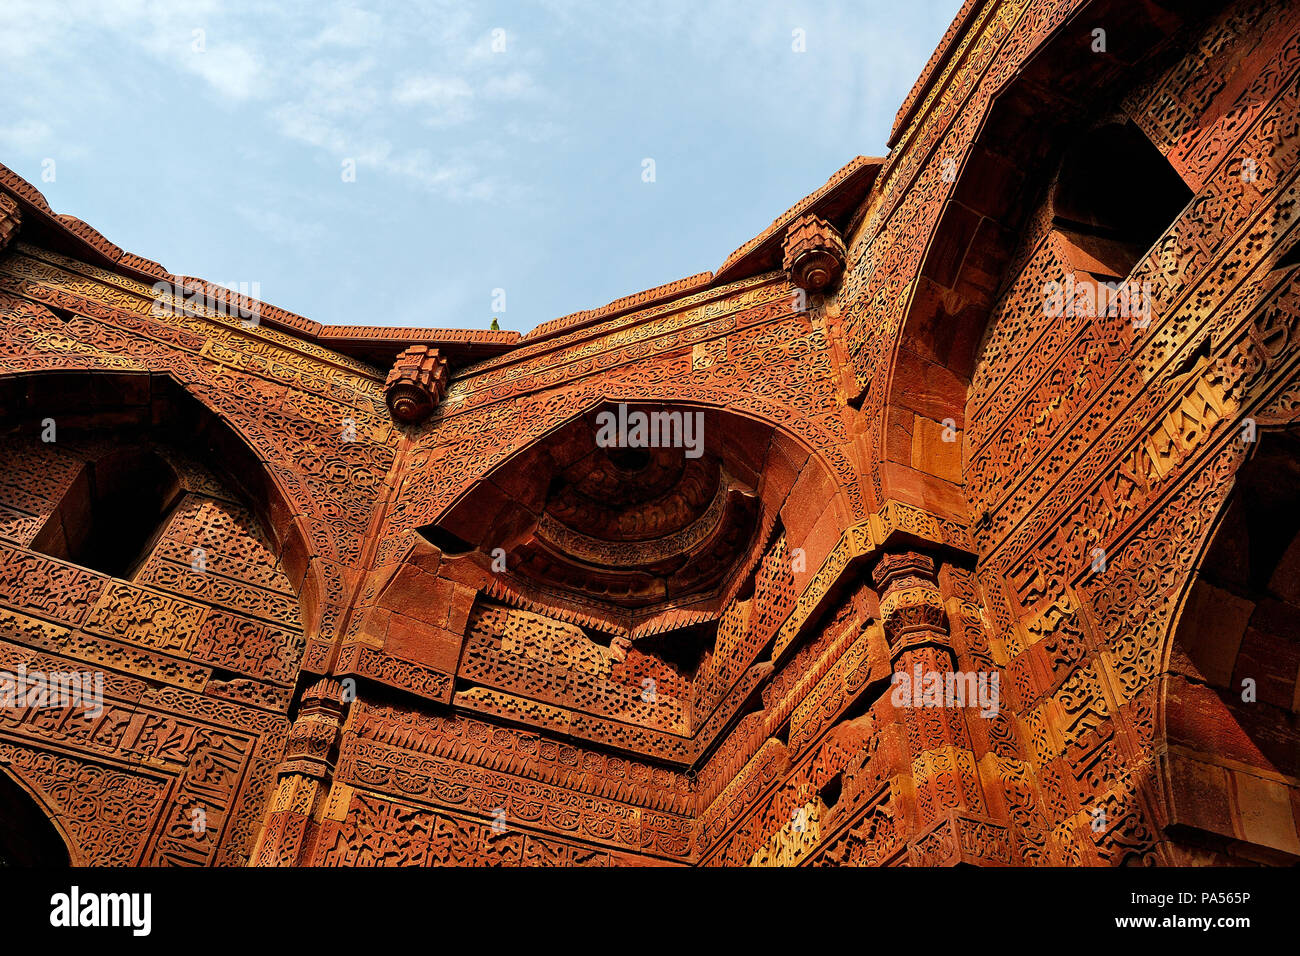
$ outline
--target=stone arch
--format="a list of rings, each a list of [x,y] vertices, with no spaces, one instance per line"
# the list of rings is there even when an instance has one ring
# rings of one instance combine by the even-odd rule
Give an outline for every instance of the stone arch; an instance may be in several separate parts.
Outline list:
[[[635,731],[642,755],[685,767],[692,762],[695,733],[717,732],[706,720],[735,681],[767,674],[774,666],[780,628],[851,519],[829,467],[791,429],[755,413],[701,398],[697,390],[684,402],[606,383],[577,400],[570,391],[549,415],[539,412],[501,442],[502,452],[462,479],[462,492],[431,522],[411,531],[405,552],[373,571],[361,591],[374,599],[359,608],[356,652],[349,647],[335,671],[471,710],[501,706],[503,700],[531,701],[518,716],[528,725],[552,726],[549,711],[598,714],[597,727],[585,717],[558,717],[579,740],[608,742]],[[595,415],[669,410],[702,416],[704,433],[698,470],[672,455],[645,455],[632,462],[610,459],[595,442]],[[518,564],[541,551],[605,582],[624,569],[666,577],[719,541],[729,544],[727,511],[710,512],[714,501],[736,510],[734,549],[724,550],[718,574],[648,597],[580,587],[584,582]],[[573,540],[540,528],[547,515],[557,518],[584,548],[628,542],[629,562],[605,560],[606,552],[569,550]],[[646,522],[621,539],[582,507],[597,511],[604,493],[621,501],[611,517]],[[637,510],[643,502],[684,501],[647,516]],[[642,561],[641,549],[656,549],[667,540],[673,547]],[[577,504],[564,493],[582,484],[586,501]],[[676,551],[676,536],[708,525]],[[690,481],[700,481],[705,494],[690,500]],[[491,567],[500,546],[502,566]],[[642,498],[643,480],[654,492]]]
[[[304,609],[311,608],[323,585],[308,563],[310,549],[300,523],[294,519],[293,500],[279,477],[264,467],[247,439],[199,395],[168,373],[68,370],[0,373],[0,430],[28,429],[33,437],[40,436],[43,419],[52,419],[57,429],[78,430],[106,423],[168,438],[181,448],[191,448],[228,486],[250,504],[262,529],[266,532]]]
[[[43,794],[10,766],[0,762],[0,866],[41,867],[63,867],[85,865],[79,849],[62,828],[57,813],[51,809]]]
[[[1171,862],[1169,746],[1161,710],[1171,618],[1216,504],[1232,481],[1241,451],[1232,447],[1235,422],[1280,383],[1262,374],[1287,339],[1292,306],[1232,355],[1222,342],[1232,313],[1226,303],[1221,327],[1190,321],[1161,332],[1169,366],[1160,381],[1126,351],[1137,337],[1110,334],[1126,317],[1090,331],[1043,317],[1044,279],[1058,277],[1057,265],[1100,279],[1134,275],[1131,247],[1113,263],[1086,269],[1060,248],[1060,172],[1079,136],[1112,119],[1122,97],[1145,76],[1165,69],[1170,39],[1186,29],[1184,49],[1193,48],[1205,6],[1093,3],[1064,21],[994,96],[957,168],[894,342],[880,449],[885,500],[899,497],[971,528],[989,632],[1023,726],[1019,745],[1043,791],[1025,837],[1058,863]],[[1170,295],[1188,275],[1161,253],[1190,254],[1174,240],[1181,224],[1154,241],[1143,232],[1139,263]],[[1183,214],[1191,229],[1213,234],[1213,198],[1181,164],[1176,173],[1198,197]],[[1091,54],[1087,34],[1098,21],[1109,24],[1110,59]],[[1132,404],[1108,408],[1089,432],[1092,398],[1110,393]],[[1273,274],[1249,307],[1263,311],[1285,282]],[[1011,356],[993,376],[979,367],[997,346]],[[1032,356],[1068,350],[1062,369]],[[1089,570],[1088,551],[1102,543],[1100,569]],[[1114,465],[1093,450],[1114,456],[1133,445],[1134,452]],[[944,424],[960,433],[956,443],[940,444]],[[979,462],[972,447],[999,451]],[[1012,302],[995,325],[993,308]],[[1167,190],[1172,208],[1183,187]],[[1197,781],[1182,780],[1184,799]],[[1240,365],[1241,376],[1219,374]]]
[[[992,97],[974,140],[956,163],[955,177],[925,248],[917,278],[895,340],[879,447],[884,500],[898,498],[956,521],[972,520],[962,494],[967,398],[993,307],[1022,232],[1080,125],[1099,114],[1097,103],[1112,104],[1142,76],[1165,62],[1174,36],[1204,13],[1197,4],[1178,11],[1156,3],[1095,2],[1062,23]],[[1116,25],[1107,33],[1108,53],[1103,58],[1091,51],[1092,31],[1098,21]]]
[[[1182,587],[1163,642],[1157,724],[1161,748],[1161,822],[1170,841],[1169,855],[1177,863],[1294,863],[1300,859],[1300,683],[1300,426],[1264,429],[1237,470]]]
[[[485,545],[488,528],[507,528],[520,535],[532,527],[545,483],[539,471],[529,472],[526,463],[566,431],[606,409],[673,410],[704,415],[705,447],[723,461],[729,473],[748,485],[763,513],[758,522],[768,530],[779,520],[787,535],[789,547],[803,549],[795,580],[801,588],[836,543],[853,515],[839,480],[822,454],[795,430],[753,410],[738,408],[721,396],[712,399],[695,395],[682,402],[667,396],[667,390],[605,387],[575,410],[566,406],[562,414],[546,420],[548,427],[534,429],[525,440],[465,486],[436,519],[421,527],[446,531],[450,536],[443,541],[453,547]],[[757,556],[751,554],[747,562],[750,567]]]

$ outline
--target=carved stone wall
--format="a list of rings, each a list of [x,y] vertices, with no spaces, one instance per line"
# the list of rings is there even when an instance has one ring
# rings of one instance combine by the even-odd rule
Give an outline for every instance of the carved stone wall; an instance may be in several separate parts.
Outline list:
[[[73,862],[298,865],[1004,865],[1293,862],[1300,857],[1294,719],[1300,652],[1291,627],[1299,552],[1243,511],[1244,488],[1267,489],[1280,510],[1300,497],[1291,429],[1300,410],[1295,158],[1300,148],[1300,15],[1284,0],[1191,3],[988,0],[967,4],[898,115],[887,160],[858,159],[710,272],[552,322],[515,341],[438,330],[330,329],[126,254],[83,223],[55,215],[35,188],[0,166],[0,670],[88,670],[103,676],[103,713],[90,720],[70,708],[0,706],[0,769],[53,825]],[[700,417],[700,448],[610,449],[596,440],[596,419],[621,408]],[[136,558],[98,570],[106,507],[157,496]],[[795,284],[783,268],[814,247],[833,250],[833,281]],[[425,389],[419,413],[391,420],[385,384]],[[1098,142],[1131,149],[1133,183],[1117,188]],[[1122,193],[1138,206],[1090,209]],[[1238,696],[1250,679],[1263,709]]]
[[[1025,761],[1040,792],[1024,837],[1064,863],[1183,861],[1187,839],[1162,835],[1171,821],[1165,729],[1171,635],[1196,564],[1242,463],[1253,453],[1265,422],[1282,420],[1264,412],[1293,379],[1300,275],[1284,262],[1296,239],[1293,168],[1300,142],[1296,121],[1300,78],[1300,21],[1290,4],[1244,2],[1213,18],[1186,55],[1114,104],[1159,149],[1193,194],[1127,278],[1149,298],[1145,315],[1094,305],[1088,278],[1073,271],[1047,201],[1033,214],[991,318],[967,402],[963,477],[982,553],[979,575],[996,629],[993,645],[1021,715]],[[1296,853],[1294,768],[1260,765],[1252,783],[1276,797],[1265,807],[1244,799],[1236,811],[1269,815],[1253,832],[1269,834],[1262,846],[1243,832],[1227,854]],[[1043,290],[1055,282],[1068,289],[1075,281],[1076,308],[1045,322]]]
[[[165,444],[151,448],[171,462],[180,480],[179,499],[164,516],[129,578],[116,578],[40,553],[32,543],[49,539],[52,522],[71,537],[89,518],[74,502],[86,469],[139,438],[105,423],[91,432],[68,429],[49,443],[11,432],[0,449],[0,506],[6,519],[0,540],[0,669],[6,674],[99,674],[103,697],[93,705],[77,699],[59,707],[29,694],[0,708],[0,766],[33,793],[62,832],[73,862],[87,864],[230,864],[245,861],[258,831],[288,728],[286,713],[304,644],[297,597],[251,512],[201,464]]]

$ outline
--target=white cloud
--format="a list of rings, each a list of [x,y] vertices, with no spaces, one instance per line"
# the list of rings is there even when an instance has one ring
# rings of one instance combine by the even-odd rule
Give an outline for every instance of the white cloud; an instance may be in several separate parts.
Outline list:
[[[234,206],[235,213],[255,230],[279,242],[300,247],[314,246],[327,236],[327,230],[319,223],[306,222],[288,215],[268,205],[255,206],[245,203],[241,203]]]
[[[438,158],[427,148],[395,149],[388,139],[365,133],[358,134],[297,103],[279,108],[273,114],[282,135],[328,152],[339,160],[352,159],[360,170],[370,170],[405,179],[443,198],[457,201],[490,199],[498,193],[499,185],[493,178],[482,175],[476,163],[461,157]]]
[[[540,93],[531,75],[522,71],[514,71],[504,75],[493,75],[486,80],[482,87],[483,95],[489,99],[512,100],[537,97]]]
[[[510,137],[536,144],[556,139],[563,130],[558,124],[544,120],[529,120],[510,120],[504,125],[504,130]]]
[[[260,57],[250,49],[234,43],[220,43],[208,47],[201,52],[190,49],[179,56],[176,61],[177,65],[206,81],[218,95],[229,100],[240,101],[267,94],[267,79],[262,67]]]
[[[383,24],[378,14],[360,9],[350,4],[344,4],[336,8],[335,18],[324,26],[311,42],[312,46],[335,46],[351,48],[368,48],[378,43],[383,35]]]
[[[471,114],[470,101],[473,97],[473,90],[465,79],[455,76],[419,75],[408,77],[397,86],[393,93],[393,101],[399,105],[420,108],[420,118],[426,124],[432,126],[446,126],[464,122]]]
[[[28,153],[36,152],[52,142],[52,129],[46,122],[38,119],[26,119],[0,128],[0,143],[16,151]]]
[[[328,119],[301,103],[287,103],[273,109],[271,116],[281,134],[291,139],[341,155],[349,151],[348,139],[338,127]]]
[[[331,162],[354,159],[359,168],[403,180],[439,196],[457,201],[498,199],[516,189],[502,139],[536,143],[556,135],[544,89],[531,69],[542,56],[510,21],[498,25],[454,0],[432,0],[421,10],[347,0],[328,0],[295,9],[262,4],[234,8],[215,0],[62,0],[0,0],[0,79],[21,90],[41,90],[38,97],[11,96],[9,113],[0,129],[0,147],[24,154],[58,148],[64,156],[73,145],[59,136],[57,118],[87,107],[111,110],[120,106],[130,75],[143,76],[162,101],[169,87],[198,80],[215,106],[248,121],[248,105],[257,104],[273,135],[327,154]],[[492,52],[493,29],[506,29],[507,53]],[[527,102],[529,112],[520,115],[511,105]],[[419,62],[440,64],[435,70],[419,71]],[[114,72],[113,63],[133,65]],[[454,139],[442,131],[458,127]]]

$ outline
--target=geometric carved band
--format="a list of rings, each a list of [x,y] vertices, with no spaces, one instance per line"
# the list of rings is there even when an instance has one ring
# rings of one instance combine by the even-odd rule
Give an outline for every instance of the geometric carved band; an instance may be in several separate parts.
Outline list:
[[[21,227],[21,215],[18,205],[15,200],[6,193],[0,192],[0,252],[4,251]]]
[[[876,513],[844,530],[838,542],[812,577],[789,616],[779,629],[771,660],[778,666],[783,662],[783,656],[792,649],[806,624],[819,616],[846,575],[888,550],[917,548],[969,558],[975,557],[975,545],[966,525],[892,498]]]

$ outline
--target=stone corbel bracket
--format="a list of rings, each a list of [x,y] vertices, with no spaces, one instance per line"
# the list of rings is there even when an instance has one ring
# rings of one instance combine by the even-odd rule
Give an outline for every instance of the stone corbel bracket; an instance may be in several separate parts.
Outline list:
[[[788,227],[783,243],[783,267],[794,285],[808,292],[818,292],[829,289],[837,282],[843,271],[846,258],[846,246],[837,229],[825,220],[813,214],[805,214],[797,219]]]
[[[386,402],[393,419],[400,424],[416,425],[425,421],[433,414],[446,392],[448,373],[447,361],[436,348],[428,346],[411,346],[398,355],[386,381],[385,390]]]

